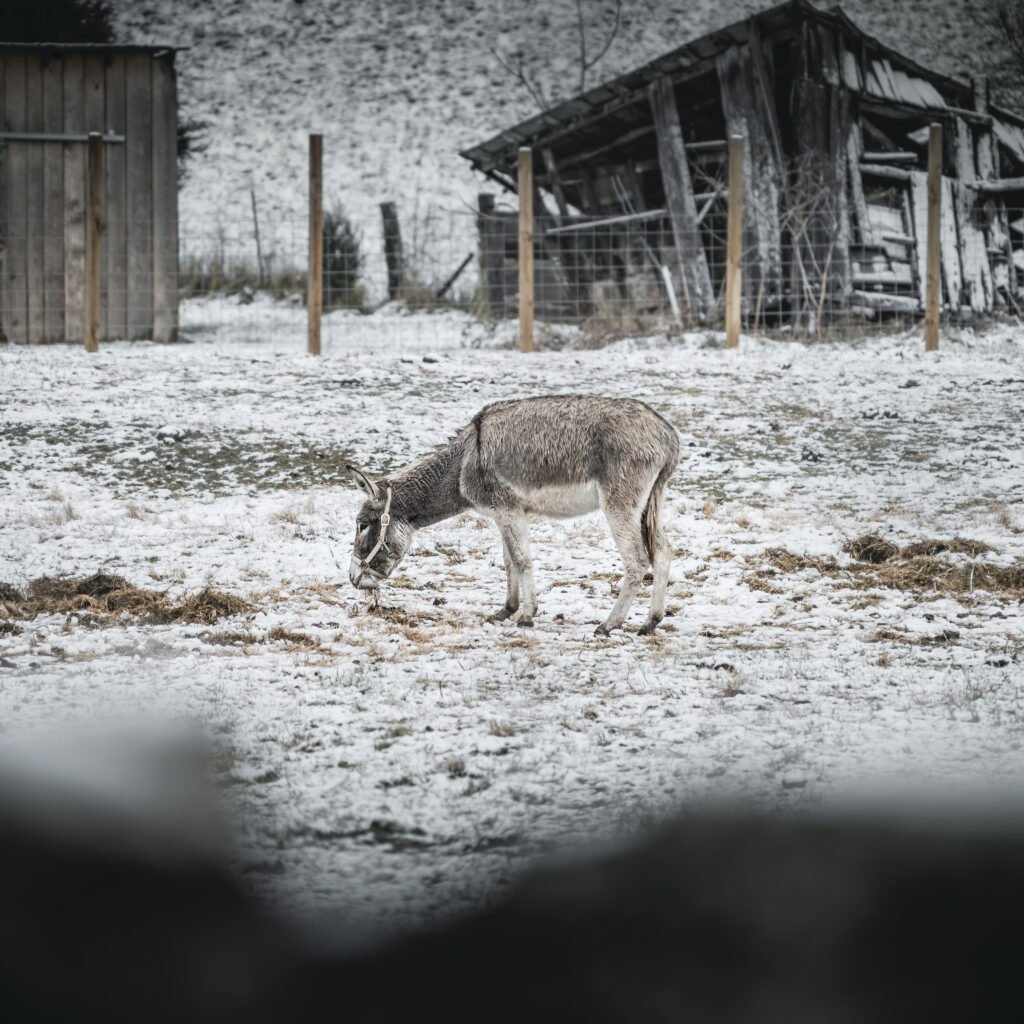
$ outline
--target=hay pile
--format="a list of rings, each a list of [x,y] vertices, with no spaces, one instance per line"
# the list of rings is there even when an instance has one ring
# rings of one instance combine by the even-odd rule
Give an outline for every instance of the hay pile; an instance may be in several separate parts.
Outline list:
[[[25,593],[8,584],[0,582],[0,612],[7,618],[24,620],[47,614],[78,614],[94,619],[114,619],[126,616],[148,624],[187,623],[211,624],[222,618],[253,611],[249,602],[209,587],[176,600],[168,597],[166,593],[135,586],[122,577],[100,572],[87,577],[41,577],[31,581]]]
[[[821,558],[795,554],[780,548],[773,548],[746,560],[754,571],[744,579],[751,588],[771,593],[780,591],[772,582],[780,574],[789,574],[812,569],[825,576],[842,580],[844,586],[856,589],[888,588],[911,592],[930,591],[958,595],[982,591],[1013,599],[1024,600],[1024,561],[1008,566],[998,566],[976,559],[993,550],[984,542],[959,538],[949,540],[931,539],[899,547],[875,535],[866,535],[848,543],[843,549],[855,560],[854,564],[842,565],[833,557]],[[957,563],[939,555],[967,555],[976,560]]]

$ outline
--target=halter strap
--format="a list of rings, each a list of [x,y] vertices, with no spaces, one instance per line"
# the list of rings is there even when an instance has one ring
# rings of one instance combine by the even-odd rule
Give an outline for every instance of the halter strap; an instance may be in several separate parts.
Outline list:
[[[386,533],[391,520],[389,512],[392,498],[392,489],[390,484],[387,488],[384,508],[380,517],[380,530],[377,542],[368,555],[360,560],[359,564],[362,570],[380,578],[384,578],[380,572],[371,568],[370,564],[384,545],[386,540]]]

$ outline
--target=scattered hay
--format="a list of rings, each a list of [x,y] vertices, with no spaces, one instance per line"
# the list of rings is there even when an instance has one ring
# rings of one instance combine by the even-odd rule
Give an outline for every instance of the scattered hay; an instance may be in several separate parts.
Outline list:
[[[875,535],[868,534],[854,540],[845,545],[843,550],[856,560],[872,564],[879,564],[889,560],[899,553],[899,548],[894,544]]]
[[[899,558],[912,558],[920,556],[932,556],[943,553],[965,554],[973,558],[990,552],[994,549],[985,542],[968,539],[955,538],[950,540],[933,539],[915,543],[901,548],[899,554]]]
[[[253,609],[249,602],[209,587],[176,601],[168,598],[166,593],[135,586],[122,577],[100,572],[87,577],[41,577],[31,581],[25,595],[6,584],[0,584],[0,599],[11,617],[24,620],[47,614],[86,614],[92,617],[116,619],[122,616],[129,616],[147,624],[194,623],[210,625],[222,618],[249,612]]]
[[[923,541],[900,548],[872,534],[851,542],[844,549],[857,561],[843,567],[832,557],[820,558],[794,554],[780,548],[769,549],[760,556],[747,557],[746,561],[753,571],[744,578],[751,589],[775,593],[774,572],[790,574],[813,568],[823,576],[843,580],[846,587],[862,590],[884,587],[909,592],[936,592],[954,595],[967,595],[979,590],[1024,601],[1024,561],[1006,567],[975,561],[955,563],[935,556],[939,554],[966,554],[973,557],[992,551],[991,547],[983,542],[965,539]]]
[[[21,604],[25,599],[25,595],[12,585],[0,581],[0,602],[7,604]]]
[[[905,560],[945,553],[964,554],[974,558],[992,551],[992,547],[985,542],[963,538],[956,538],[948,540],[930,539],[900,547],[876,535],[868,534],[851,541],[845,545],[843,550],[856,560],[872,564],[880,564],[894,559]]]
[[[315,650],[326,654],[326,648],[315,638],[305,633],[289,630],[280,626],[275,626],[267,635],[267,640],[287,643],[292,650],[300,649]]]
[[[196,594],[183,598],[181,602],[167,608],[167,622],[183,622],[212,624],[222,618],[243,614],[252,610],[252,606],[243,599],[206,586]]]

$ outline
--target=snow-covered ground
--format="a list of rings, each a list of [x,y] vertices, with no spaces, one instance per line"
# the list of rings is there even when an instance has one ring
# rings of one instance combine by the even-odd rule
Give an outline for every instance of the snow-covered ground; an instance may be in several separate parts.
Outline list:
[[[305,356],[301,327],[281,328],[269,303],[261,333],[206,323],[202,304],[184,310],[191,345],[112,344],[91,358],[73,347],[0,348],[1,581],[23,588],[41,575],[111,573],[176,596],[208,584],[250,600],[253,612],[209,625],[90,624],[87,616],[50,615],[0,626],[0,732],[7,742],[57,721],[137,714],[193,718],[210,738],[225,796],[240,833],[244,876],[266,899],[300,909],[337,910],[387,926],[477,905],[536,854],[583,837],[612,839],[697,798],[737,793],[767,808],[815,808],[864,785],[919,778],[940,787],[1014,785],[1024,773],[1024,614],[1016,596],[854,587],[854,579],[809,568],[769,573],[771,548],[852,564],[843,544],[870,532],[903,544],[929,538],[968,538],[992,545],[978,564],[1010,566],[1024,558],[1024,346],[1017,331],[944,338],[941,352],[927,357],[917,335],[839,346],[745,340],[738,354],[722,351],[720,335],[622,342],[609,348],[520,354],[493,341],[471,320],[452,313],[417,322],[414,345],[380,346],[391,310],[331,333],[322,359]],[[376,471],[398,466],[448,436],[489,400],[568,391],[644,397],[679,429],[685,455],[668,493],[669,528],[676,551],[666,622],[654,639],[636,635],[644,608],[635,607],[626,630],[605,641],[592,633],[610,605],[620,562],[599,516],[531,527],[541,608],[533,630],[482,621],[503,599],[503,571],[495,529],[469,514],[424,531],[375,612],[350,588],[345,569],[359,494],[347,481],[346,460]]]

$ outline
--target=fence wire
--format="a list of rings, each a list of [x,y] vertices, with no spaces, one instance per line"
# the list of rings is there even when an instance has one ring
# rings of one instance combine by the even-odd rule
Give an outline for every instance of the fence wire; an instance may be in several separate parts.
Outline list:
[[[326,351],[347,346],[414,347],[514,344],[518,333],[520,224],[514,205],[488,203],[485,209],[436,211],[412,224],[397,216],[352,218],[328,209],[323,229],[323,341]],[[104,227],[100,271],[100,338],[275,340],[300,350],[306,347],[309,227],[307,218],[267,218],[258,223],[182,220],[174,237],[154,236],[151,223],[107,222]],[[727,204],[724,194],[701,197],[699,248],[684,249],[665,210],[611,212],[602,216],[539,214],[533,224],[536,336],[541,346],[600,344],[621,337],[723,330],[727,268]],[[924,319],[925,248],[904,208],[875,204],[872,236],[838,239],[832,225],[810,222],[798,230],[782,225],[780,246],[767,249],[745,224],[741,318],[744,333],[824,341],[914,330]],[[81,340],[86,282],[84,225],[54,224],[41,234],[26,218],[0,220],[0,257],[3,267],[0,325],[9,342]],[[981,211],[970,229],[985,247],[985,261],[962,258],[955,238],[964,225],[945,225],[954,241],[942,249],[942,318],[947,325],[1018,316],[1024,277],[1024,209],[1000,207],[996,217]]]

